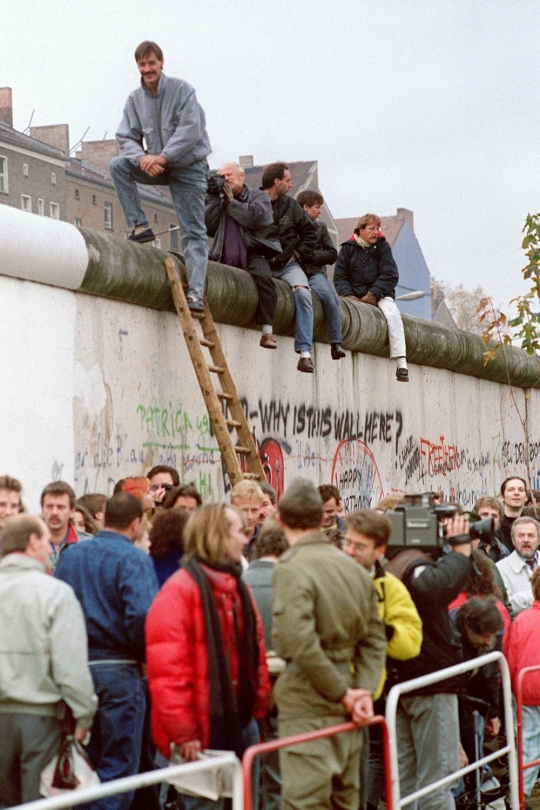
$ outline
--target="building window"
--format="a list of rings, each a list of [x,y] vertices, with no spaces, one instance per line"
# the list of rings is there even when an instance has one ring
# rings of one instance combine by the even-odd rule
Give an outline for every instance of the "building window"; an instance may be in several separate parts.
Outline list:
[[[170,245],[171,249],[176,250],[178,250],[178,229],[174,230],[171,230],[176,227],[173,223],[170,226]]]
[[[75,198],[76,200],[80,200],[80,191],[79,189],[75,189]]]
[[[56,185],[57,183],[57,179],[56,174],[57,173],[53,172],[51,174],[51,183],[52,185]]]
[[[28,164],[24,163],[23,166],[23,175],[26,177],[28,177],[29,171]]]
[[[77,227],[82,227],[82,219],[77,217],[74,220],[74,225]]]
[[[50,205],[50,217],[54,219],[60,219],[60,211],[59,204],[58,204],[51,202]]]
[[[27,195],[21,195],[21,209],[24,211],[31,212],[32,210],[32,206],[31,197]]]
[[[154,241],[154,244],[156,248],[161,249],[162,246],[160,237],[156,237]]]
[[[37,211],[38,215],[43,216],[45,215],[44,199],[38,198],[37,203]]]
[[[92,203],[93,205],[97,205],[97,197],[94,193],[92,196]]]
[[[0,192],[8,194],[8,162],[6,157],[0,155]]]
[[[112,204],[108,202],[104,202],[104,225],[105,229],[112,230],[113,228],[113,213]]]

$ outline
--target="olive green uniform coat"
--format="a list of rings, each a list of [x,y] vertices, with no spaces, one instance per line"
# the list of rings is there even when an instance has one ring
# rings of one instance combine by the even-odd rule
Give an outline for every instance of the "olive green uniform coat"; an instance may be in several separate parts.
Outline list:
[[[346,714],[341,701],[348,687],[362,687],[374,693],[379,683],[386,656],[386,635],[379,615],[377,595],[370,575],[356,562],[328,542],[324,532],[307,535],[285,553],[275,567],[273,577],[273,645],[276,653],[288,663],[274,689],[278,707],[280,736],[288,736],[343,722]],[[292,810],[339,807],[343,809],[358,808],[360,732],[349,733],[295,746],[280,753],[283,782],[283,810]]]

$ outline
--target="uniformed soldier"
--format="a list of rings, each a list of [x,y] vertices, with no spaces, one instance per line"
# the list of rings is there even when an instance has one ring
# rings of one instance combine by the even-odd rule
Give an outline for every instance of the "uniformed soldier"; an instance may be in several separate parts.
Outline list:
[[[349,716],[359,724],[373,716],[372,696],[378,685],[385,660],[386,637],[379,614],[377,596],[370,575],[350,558],[330,543],[322,531],[323,507],[321,496],[311,482],[297,479],[287,490],[279,503],[277,517],[291,547],[276,565],[273,577],[274,611],[273,649],[288,663],[277,683],[275,693],[279,714],[279,731],[281,738],[337,724]],[[283,781],[283,810],[308,810],[338,807],[342,810],[358,809],[361,735],[359,730],[282,749],[280,759]]]

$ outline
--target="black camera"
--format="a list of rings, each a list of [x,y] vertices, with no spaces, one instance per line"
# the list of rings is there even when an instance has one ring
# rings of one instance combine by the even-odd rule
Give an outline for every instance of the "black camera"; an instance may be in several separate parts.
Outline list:
[[[416,495],[406,495],[403,503],[397,505],[394,511],[385,512],[392,525],[391,535],[388,542],[388,552],[391,557],[400,550],[411,548],[417,548],[424,550],[442,549],[445,544],[452,546],[452,539],[447,538],[443,521],[456,515],[457,507],[451,504],[439,504],[435,502],[435,494],[429,492]],[[495,530],[493,517],[488,519],[470,522],[469,529],[469,535],[471,539],[480,538],[481,543],[488,545],[492,542]]]
[[[211,173],[208,177],[207,184],[207,194],[210,196],[218,196],[223,193],[223,188],[226,183],[226,181],[224,177],[215,173]]]

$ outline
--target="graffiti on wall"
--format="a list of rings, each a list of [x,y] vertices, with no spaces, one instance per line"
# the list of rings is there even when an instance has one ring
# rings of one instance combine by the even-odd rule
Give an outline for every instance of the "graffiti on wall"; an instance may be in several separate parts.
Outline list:
[[[316,484],[332,482],[341,490],[346,513],[375,504],[385,495],[408,492],[437,491],[469,508],[480,495],[496,493],[504,470],[517,471],[527,458],[538,467],[537,481],[540,485],[540,441],[525,443],[505,440],[502,431],[490,437],[489,446],[477,451],[444,431],[417,434],[404,409],[338,409],[330,405],[315,407],[312,403],[272,397],[267,399],[243,397],[242,404],[268,479],[280,496],[288,482],[298,476],[310,477]],[[87,434],[87,443],[76,449],[75,472],[79,490],[111,492],[116,480],[127,475],[140,474],[156,464],[167,464],[178,469],[184,481],[194,483],[206,500],[223,497],[230,488],[222,471],[220,451],[207,414],[190,409],[189,403],[175,402],[161,403],[150,398],[133,405],[126,421],[130,429],[115,424],[114,431],[98,420]]]

